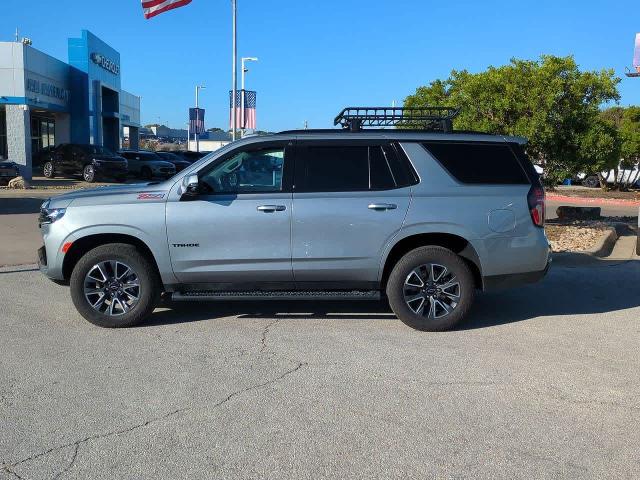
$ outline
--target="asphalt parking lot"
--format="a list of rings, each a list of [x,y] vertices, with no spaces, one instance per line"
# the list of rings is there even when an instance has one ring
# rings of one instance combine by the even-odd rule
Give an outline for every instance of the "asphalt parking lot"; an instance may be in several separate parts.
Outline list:
[[[511,291],[480,295],[470,318],[456,331],[436,334],[415,332],[402,324],[380,303],[286,303],[188,304],[157,310],[146,326],[122,330],[102,330],[82,320],[72,307],[67,290],[48,281],[30,267],[0,268],[0,454],[2,479],[101,478],[636,478],[640,467],[640,261],[601,261],[594,266],[573,268],[556,265],[542,283]]]

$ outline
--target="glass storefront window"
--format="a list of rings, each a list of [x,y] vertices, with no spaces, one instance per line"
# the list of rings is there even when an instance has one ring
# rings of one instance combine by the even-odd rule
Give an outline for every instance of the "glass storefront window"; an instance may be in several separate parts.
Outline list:
[[[55,120],[50,118],[33,115],[32,114],[31,123],[32,154],[35,154],[45,148],[51,146],[55,146]]]
[[[8,159],[7,138],[6,117],[5,110],[4,107],[0,108],[0,159]]]

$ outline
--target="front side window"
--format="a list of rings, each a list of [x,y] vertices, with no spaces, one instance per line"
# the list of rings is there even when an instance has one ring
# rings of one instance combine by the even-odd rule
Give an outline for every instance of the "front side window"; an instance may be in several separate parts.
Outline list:
[[[215,165],[200,177],[200,186],[203,193],[230,193],[234,194],[245,193],[267,193],[283,191],[284,149],[279,147],[239,152]]]

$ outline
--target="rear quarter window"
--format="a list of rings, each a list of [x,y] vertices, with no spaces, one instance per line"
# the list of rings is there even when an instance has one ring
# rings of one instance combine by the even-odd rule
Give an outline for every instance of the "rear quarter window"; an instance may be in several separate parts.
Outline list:
[[[508,144],[472,142],[426,142],[422,144],[440,164],[459,182],[467,184],[530,184],[529,180],[519,161]]]

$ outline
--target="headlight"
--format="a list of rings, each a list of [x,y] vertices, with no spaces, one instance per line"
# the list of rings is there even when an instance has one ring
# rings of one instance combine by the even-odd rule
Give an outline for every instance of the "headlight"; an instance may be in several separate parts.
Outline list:
[[[44,205],[48,205],[47,201],[43,206],[40,211],[39,220],[38,218],[39,225],[46,224],[50,224],[55,222],[63,217],[66,211],[66,208],[45,208]]]

